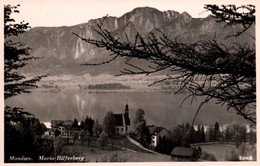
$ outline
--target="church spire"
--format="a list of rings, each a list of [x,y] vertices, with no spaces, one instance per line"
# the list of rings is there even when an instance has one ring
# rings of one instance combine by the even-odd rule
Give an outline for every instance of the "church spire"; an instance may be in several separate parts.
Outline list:
[[[125,114],[129,115],[127,114],[129,114],[129,110],[127,102],[126,101],[125,110]]]

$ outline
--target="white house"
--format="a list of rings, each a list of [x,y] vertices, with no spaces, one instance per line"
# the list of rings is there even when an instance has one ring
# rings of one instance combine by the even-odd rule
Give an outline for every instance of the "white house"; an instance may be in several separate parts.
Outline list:
[[[162,127],[150,126],[148,126],[148,129],[151,136],[151,144],[154,148],[155,147],[157,146],[159,142],[159,138],[161,137],[161,138],[165,137],[166,138],[170,138],[170,132],[166,129]]]

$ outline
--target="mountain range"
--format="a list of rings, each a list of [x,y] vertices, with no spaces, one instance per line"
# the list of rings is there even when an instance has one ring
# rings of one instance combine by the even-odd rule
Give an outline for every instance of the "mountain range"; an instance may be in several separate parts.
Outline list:
[[[81,65],[85,63],[95,63],[103,61],[110,57],[106,56],[110,53],[104,49],[100,49],[83,41],[71,33],[73,32],[85,38],[100,39],[100,37],[95,31],[96,25],[103,19],[101,18],[89,20],[88,22],[72,26],[52,27],[36,27],[29,30],[25,33],[18,36],[18,40],[24,43],[29,47],[32,48],[31,55],[37,57],[41,57],[40,59],[32,61],[22,70],[27,73],[48,74],[69,74],[78,75],[88,73],[92,75],[105,74],[118,74],[120,69],[125,68],[124,59],[118,59],[109,64],[94,67]],[[218,22],[213,18],[209,16],[205,18],[192,18],[187,12],[179,13],[180,12],[170,10],[162,12],[154,8],[146,7],[139,7],[119,17],[108,16],[103,23],[103,27],[114,33],[117,33],[120,39],[125,40],[127,35],[130,41],[134,38],[136,33],[138,32],[145,37],[151,32],[156,34],[158,29],[166,34],[170,38],[178,38],[185,42],[194,42],[200,40],[210,40],[214,39],[222,43],[227,44],[235,42],[242,43],[250,43],[254,42],[249,36],[254,36],[255,34],[254,26],[247,31],[247,32],[236,38],[234,37],[226,39],[224,38],[230,34],[234,34],[242,28],[241,26],[235,25],[225,27],[226,23]],[[136,61],[135,63],[144,63],[141,61]]]

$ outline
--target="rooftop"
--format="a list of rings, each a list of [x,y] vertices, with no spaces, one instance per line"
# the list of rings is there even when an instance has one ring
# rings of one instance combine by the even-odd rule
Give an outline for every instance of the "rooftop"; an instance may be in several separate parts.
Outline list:
[[[174,156],[181,156],[192,157],[195,151],[197,151],[196,149],[188,147],[176,147],[172,150],[171,155]]]

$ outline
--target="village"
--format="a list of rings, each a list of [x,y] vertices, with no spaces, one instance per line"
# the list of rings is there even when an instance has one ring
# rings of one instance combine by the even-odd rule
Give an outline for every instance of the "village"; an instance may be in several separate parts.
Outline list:
[[[126,154],[129,154],[136,153],[166,157],[162,160],[171,161],[201,161],[234,160],[255,160],[250,153],[246,152],[255,148],[256,138],[256,130],[247,126],[239,124],[225,125],[221,126],[216,122],[213,126],[194,125],[192,126],[188,123],[179,125],[170,130],[161,126],[147,125],[146,123],[144,110],[140,109],[136,110],[135,117],[129,117],[129,107],[126,103],[124,111],[120,114],[114,114],[112,111],[107,113],[103,120],[103,124],[87,116],[85,120],[80,122],[76,119],[72,120],[53,120],[49,123],[45,123],[47,128],[42,136],[43,139],[53,146],[53,156],[63,155],[74,156],[74,155],[85,156],[86,161],[94,162],[117,161],[136,161],[128,158]],[[226,152],[225,156],[219,156],[216,151],[211,151],[206,146],[216,146],[220,145],[227,146],[233,146],[232,153],[232,157]],[[117,151],[122,151],[125,156],[121,157]],[[244,154],[240,155],[241,148]],[[204,151],[204,147],[206,147],[206,151]]]

